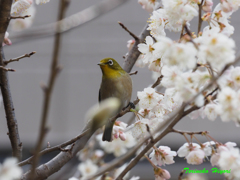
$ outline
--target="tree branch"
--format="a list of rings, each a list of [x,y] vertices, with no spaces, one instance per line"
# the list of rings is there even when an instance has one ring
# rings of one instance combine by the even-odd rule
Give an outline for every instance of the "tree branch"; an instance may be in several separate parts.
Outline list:
[[[199,109],[195,106],[194,106],[190,109],[188,111],[184,111],[184,107],[187,105],[183,105],[183,106],[178,112],[176,117],[175,118],[171,118],[171,117],[164,121],[166,122],[162,127],[165,127],[165,131],[164,129],[155,139],[154,137],[154,141],[149,141],[149,142],[143,150],[133,159],[130,162],[127,166],[122,172],[116,179],[117,180],[122,180],[122,179],[128,171],[132,169],[145,154],[146,153],[151,149],[154,144],[155,144],[169,133],[172,132],[172,128],[185,116],[191,112],[197,109]],[[166,121],[170,121],[170,123],[166,123],[168,122]],[[159,128],[157,128],[157,131],[159,131]],[[156,131],[155,132],[156,134]]]
[[[78,152],[85,147],[85,146],[87,142],[94,132],[93,131],[89,131],[89,133],[88,133],[75,142],[75,144],[72,148],[71,144],[64,149],[72,149],[71,151],[63,152],[60,153],[55,157],[48,162],[40,166],[34,171],[35,175],[35,179],[33,180],[40,180],[48,178],[50,176],[61,169],[66,163],[74,157],[75,157]],[[22,177],[21,180],[32,180],[30,174],[31,171],[27,171]]]
[[[45,137],[47,130],[46,126],[49,109],[51,98],[52,93],[56,78],[57,75],[59,71],[59,64],[58,66],[60,48],[61,40],[61,35],[62,34],[58,33],[55,35],[54,48],[51,69],[49,78],[48,85],[44,92],[44,98],[42,115],[41,120],[41,125],[39,134],[32,161],[31,173],[30,174],[30,179],[35,179],[35,170],[37,166],[40,155],[40,151],[42,147],[43,141]],[[61,0],[59,6],[59,8],[58,21],[62,20],[65,15],[68,1],[66,0]],[[56,28],[60,30],[60,25]]]
[[[199,6],[199,13],[198,26],[198,35],[201,30],[202,22],[202,16],[201,18],[202,14],[202,8],[204,0],[201,0],[201,3],[197,6]]]
[[[128,74],[131,76],[131,75],[135,75],[139,72],[137,71],[133,72]]]
[[[5,66],[6,65],[10,63],[16,61],[20,61],[18,60],[22,59],[26,57],[30,57],[37,52],[34,51],[28,54],[23,55],[16,58],[5,61],[4,62]]]
[[[32,16],[30,15],[26,15],[24,16],[11,16],[10,15],[9,20],[14,19],[24,19]]]
[[[17,120],[15,116],[14,108],[11,95],[9,84],[7,71],[2,68],[1,67],[0,74],[0,78],[1,88],[6,117],[8,129],[9,138],[11,143],[12,151],[12,155],[20,160],[21,160],[22,156],[22,144],[20,140],[18,129],[18,125]],[[4,0],[0,1],[0,66],[4,67],[4,61],[5,59],[2,47],[2,44],[5,34],[7,28],[9,23],[9,19],[8,18],[10,15],[12,0]]]
[[[40,152],[39,151],[39,156],[41,156],[48,153],[55,151],[61,151],[61,148],[63,148],[69,145],[70,145],[80,139],[88,133],[91,131],[89,130],[87,130],[83,132],[79,135],[74,138],[59,145],[57,145],[53,147],[48,147]],[[33,157],[32,155],[31,157],[30,157],[27,159],[19,163],[18,162],[18,166],[23,166],[27,164],[31,164]]]
[[[23,32],[12,34],[11,35],[11,41],[15,44],[20,41],[24,40],[25,41],[28,39],[33,39],[46,37],[54,35],[57,33],[64,33],[80,26],[94,19],[99,17],[104,14],[114,9],[127,2],[129,0],[103,0],[93,5],[62,20],[57,22],[44,25],[34,28],[32,28]],[[57,30],[56,27],[57,27],[60,26],[60,29]]]
[[[139,37],[137,36],[128,29],[124,24],[119,21],[118,20],[119,25],[129,33],[135,40],[136,41],[140,41]]]
[[[15,72],[15,70],[10,68],[6,68],[2,66],[0,66],[0,69],[4,69],[2,70],[7,71]]]
[[[123,65],[123,69],[127,72],[129,73],[134,65],[140,54],[141,54],[139,50],[138,52],[138,45],[139,43],[143,43],[146,37],[146,36],[150,35],[150,31],[148,29],[147,31],[148,25],[147,23],[146,25],[142,31],[137,41],[136,39],[135,42],[132,48],[129,52],[128,55],[125,60]]]

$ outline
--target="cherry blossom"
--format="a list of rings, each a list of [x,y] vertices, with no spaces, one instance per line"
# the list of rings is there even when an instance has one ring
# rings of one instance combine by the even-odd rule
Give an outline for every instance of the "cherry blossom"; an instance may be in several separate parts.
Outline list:
[[[96,173],[98,169],[98,166],[95,164],[89,159],[85,160],[87,161],[81,163],[78,167],[78,169],[80,172],[83,179]]]
[[[152,88],[145,88],[143,92],[138,92],[137,95],[140,101],[139,102],[139,107],[144,109],[146,108],[150,108],[150,109],[156,106],[158,102],[162,100],[163,99],[163,95],[156,93],[154,89]]]
[[[12,180],[21,178],[22,173],[22,169],[21,168],[17,166],[17,159],[15,158],[8,158],[4,160],[3,164],[0,164],[0,180]]]
[[[175,161],[174,162],[173,157],[177,155],[178,154],[174,151],[170,151],[172,150],[168,147],[166,146],[159,146],[158,148],[153,150],[151,154],[149,156],[152,162],[156,165],[163,166],[161,165],[169,164],[173,164]]]

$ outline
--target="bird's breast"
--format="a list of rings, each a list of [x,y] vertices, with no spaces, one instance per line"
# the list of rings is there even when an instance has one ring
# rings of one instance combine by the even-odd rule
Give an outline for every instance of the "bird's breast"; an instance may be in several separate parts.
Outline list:
[[[120,99],[121,103],[121,109],[127,106],[131,99],[132,91],[132,81],[129,75],[127,73],[117,78],[113,78],[109,79],[107,78],[103,78],[102,81],[100,89],[100,93],[101,99],[102,100],[106,99],[110,97],[115,97]]]

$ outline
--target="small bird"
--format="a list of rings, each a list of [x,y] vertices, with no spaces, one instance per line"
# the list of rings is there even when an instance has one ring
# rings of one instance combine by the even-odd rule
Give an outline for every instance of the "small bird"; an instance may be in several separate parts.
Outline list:
[[[117,61],[112,58],[104,58],[106,59],[102,59],[98,65],[99,65],[102,71],[102,81],[100,86],[99,95],[99,102],[100,102],[105,99],[112,97],[118,98],[120,101],[120,106],[117,112],[118,113],[124,108],[128,106],[130,102],[132,93],[132,81],[130,75],[122,69],[120,65],[117,62]],[[112,138],[112,131],[114,123],[109,120],[108,121],[105,126],[105,128],[102,139],[104,141],[108,141],[110,142]]]

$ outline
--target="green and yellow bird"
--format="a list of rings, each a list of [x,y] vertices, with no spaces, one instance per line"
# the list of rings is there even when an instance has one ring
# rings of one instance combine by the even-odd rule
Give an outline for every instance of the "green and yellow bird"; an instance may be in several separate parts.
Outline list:
[[[128,106],[130,102],[132,93],[132,81],[130,75],[122,69],[120,65],[117,62],[117,61],[112,58],[104,58],[106,59],[102,59],[98,65],[99,65],[102,71],[102,80],[99,92],[99,102],[103,100],[111,97],[115,97],[119,99],[120,101],[120,107],[117,112],[118,113],[124,108]],[[104,141],[108,141],[110,142],[112,138],[112,131],[114,123],[115,122],[112,122],[108,121],[105,126],[105,128],[102,139]]]

